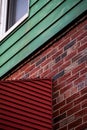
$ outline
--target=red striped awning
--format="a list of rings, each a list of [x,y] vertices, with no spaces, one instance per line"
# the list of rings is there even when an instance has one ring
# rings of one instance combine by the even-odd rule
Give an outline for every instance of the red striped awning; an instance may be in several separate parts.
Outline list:
[[[31,79],[33,80],[28,80],[10,81],[0,81],[0,130],[2,129],[7,130],[13,130],[17,129],[28,130],[51,130],[52,128],[52,84],[51,80],[47,79]]]

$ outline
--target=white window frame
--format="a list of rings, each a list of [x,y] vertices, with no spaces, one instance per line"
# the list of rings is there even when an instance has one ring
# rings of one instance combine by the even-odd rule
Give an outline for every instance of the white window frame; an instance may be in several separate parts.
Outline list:
[[[0,0],[0,25],[1,23],[1,7],[2,1]]]
[[[2,0],[1,11],[1,19],[0,24],[1,22],[0,36],[0,41],[3,39],[10,33],[21,23],[29,16],[29,0],[28,1],[28,9],[26,14],[21,18],[11,27],[6,31],[5,32],[6,24],[6,20],[7,12],[7,8],[8,0]]]

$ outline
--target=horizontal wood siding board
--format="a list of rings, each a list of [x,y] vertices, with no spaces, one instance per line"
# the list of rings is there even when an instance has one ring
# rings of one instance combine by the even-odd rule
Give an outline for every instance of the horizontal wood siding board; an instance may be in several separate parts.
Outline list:
[[[36,10],[34,12],[33,7],[33,5],[29,10],[29,18],[25,20],[22,24],[15,29],[14,29],[10,35],[10,37],[6,37],[5,39],[0,42],[2,43],[0,43],[2,48],[0,52],[1,55],[3,53],[12,46],[22,37],[24,36],[22,35],[26,35],[27,31],[30,30],[30,24],[31,26],[30,21],[32,17],[32,15],[36,15],[40,9],[41,10],[48,2],[47,1],[37,1],[40,3],[41,2],[41,7],[39,4],[38,7],[39,5],[39,10],[34,9]],[[35,18],[33,23],[36,21]],[[34,6],[38,4],[39,3],[35,4]],[[34,26],[36,24],[35,22]]]
[[[32,6],[37,2],[39,1],[37,0],[30,0],[30,8]]]
[[[52,129],[52,81],[50,79],[40,79],[40,83],[38,79],[37,80],[21,81],[22,80],[16,81],[0,81],[0,129],[2,128],[6,129],[8,125],[9,129],[15,128],[18,129],[28,129],[30,130],[31,128],[34,129],[41,129],[45,130],[48,129]],[[32,93],[36,90],[33,90],[36,88],[39,92],[39,88],[41,88],[41,91],[43,91],[43,87],[45,87],[49,89],[50,93],[50,101],[47,101],[45,98],[44,101],[49,103],[46,104],[47,107],[44,107],[44,105],[43,101],[41,102],[39,102],[40,100],[38,96],[38,92],[36,91],[33,95],[33,97],[28,98],[30,97],[24,92],[27,90],[27,92]],[[25,90],[25,91],[23,91],[22,95],[18,94],[20,95],[16,94],[21,92],[20,91],[21,89],[22,91],[22,87],[20,90],[19,89],[22,85]],[[34,103],[33,101],[34,95],[36,92],[37,98]],[[7,91],[7,87],[8,89],[11,84],[12,88]],[[15,86],[18,89],[15,91]],[[43,98],[44,98],[42,93],[40,93]],[[39,84],[42,82],[43,82],[43,85]],[[18,87],[18,82],[21,85],[19,86]],[[50,84],[48,84],[48,80],[49,80]],[[13,91],[15,92],[14,94],[13,95]],[[30,84],[34,85],[33,86],[33,87],[31,85]],[[25,97],[24,99],[24,95],[26,95]],[[37,83],[34,82],[38,81],[37,82]],[[26,85],[26,86],[24,85],[25,83]],[[33,88],[31,89],[31,86]],[[28,89],[29,87],[30,89],[30,90]],[[46,96],[47,98],[49,97],[47,96]],[[38,87],[37,85],[38,82]],[[47,93],[49,92],[44,92]],[[50,110],[49,108],[50,105]],[[5,86],[6,85],[8,86]]]
[[[2,65],[8,60],[21,50],[27,45],[29,44],[35,39],[39,36],[43,34],[44,32],[44,31],[48,30],[48,28],[54,25],[56,21],[57,21],[69,11],[70,11],[70,9],[74,7],[79,1],[76,1],[72,3],[70,0],[70,2],[66,1],[67,2],[63,2],[65,3],[63,4],[50,13],[47,17],[36,26],[23,37],[15,44],[10,48],[2,55],[1,56],[1,64],[2,62],[1,66]],[[29,24],[31,25],[31,24],[33,21]],[[58,13],[59,12],[61,13]],[[34,47],[34,44],[33,45]]]
[[[42,15],[42,10],[45,5],[49,3],[46,1],[38,1],[41,2],[41,6],[37,5],[39,6],[39,10],[34,11],[32,6],[32,8],[30,8],[29,19],[26,20],[23,26],[19,26],[21,27],[16,29],[18,30],[15,30],[15,33],[14,30],[12,36],[11,34],[9,38],[4,41],[1,42],[2,47],[2,51],[1,49],[0,54],[2,54],[12,46],[15,44],[16,44],[17,41],[25,35],[26,35],[27,32],[33,28],[36,24],[40,22],[40,17],[38,20],[37,15],[41,14],[41,19],[45,18],[44,17],[44,15]],[[47,13],[44,14],[47,15],[48,15],[48,11]],[[33,18],[32,15],[35,15]],[[46,7],[49,8],[49,6]]]
[[[45,42],[48,40],[57,33],[71,22],[85,11],[87,10],[87,5],[86,3],[87,1],[85,0],[80,3],[70,11],[59,20],[54,23],[54,25],[49,28],[44,32],[42,32],[44,33],[40,35],[27,46],[16,55],[13,57],[2,66],[0,72],[1,70],[0,74],[0,78],[2,76],[16,65],[20,62],[26,57],[36,50],[36,46],[37,48],[40,47]],[[45,36],[45,40],[44,38]]]
[[[31,7],[30,8],[30,12],[29,21],[35,14],[36,16],[38,12],[43,9],[46,5],[51,3],[53,1],[47,0],[43,1],[39,1],[34,5]]]
[[[41,8],[39,12],[38,13],[33,16],[35,17],[30,18],[30,15],[29,17],[29,21],[26,22],[21,28],[16,31],[16,33],[15,33],[8,39],[4,42],[3,43],[1,47],[2,47],[1,52],[0,50],[1,55],[7,50],[11,47],[15,45],[13,44],[16,44],[18,41],[19,40],[25,36],[29,31],[30,34],[30,30],[31,30],[36,26],[43,20],[54,10],[55,10],[55,8],[59,6],[64,0],[61,0],[57,1],[59,0],[54,0],[55,3],[53,4],[52,0],[50,3],[44,3],[48,5],[44,5],[43,3],[44,8]],[[29,10],[31,11],[30,12],[34,9],[33,8]]]

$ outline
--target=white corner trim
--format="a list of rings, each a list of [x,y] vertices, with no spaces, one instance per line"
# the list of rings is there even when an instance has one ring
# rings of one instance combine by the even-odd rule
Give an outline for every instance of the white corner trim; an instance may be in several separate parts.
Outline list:
[[[0,9],[1,7],[1,25],[0,36],[2,36],[5,31],[6,24],[6,20],[7,10],[7,0],[2,0],[1,3],[2,1],[1,5]]]

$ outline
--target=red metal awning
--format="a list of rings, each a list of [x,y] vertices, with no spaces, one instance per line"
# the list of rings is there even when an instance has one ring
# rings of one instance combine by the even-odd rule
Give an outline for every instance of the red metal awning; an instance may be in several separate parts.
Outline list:
[[[9,130],[21,129],[24,130],[51,130],[52,128],[52,84],[51,80],[47,79],[31,79],[33,80],[28,80],[10,81],[0,81],[0,129]]]

